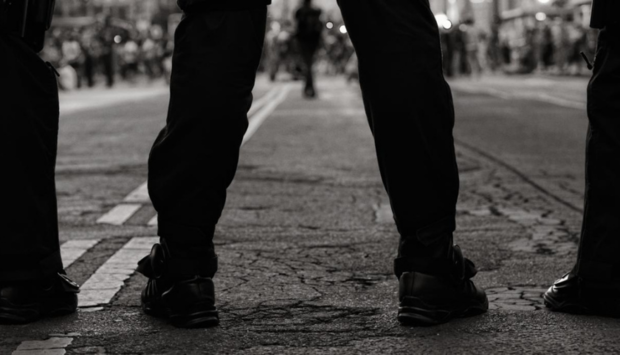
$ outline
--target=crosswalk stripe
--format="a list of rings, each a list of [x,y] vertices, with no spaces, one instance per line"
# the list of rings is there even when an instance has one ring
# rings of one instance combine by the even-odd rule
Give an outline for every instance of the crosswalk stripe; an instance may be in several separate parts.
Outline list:
[[[142,184],[128,195],[125,197],[124,202],[130,202],[145,203],[150,202],[150,198],[148,192],[148,186],[147,182],[145,182]]]
[[[86,240],[71,240],[66,242],[61,245],[61,255],[62,261],[64,268],[67,268],[91,248],[97,244],[101,240],[97,239],[90,239]]]
[[[244,136],[242,144],[243,146],[250,139],[264,121],[275,109],[279,104],[283,102],[291,89],[291,85],[285,85],[271,90],[268,94],[264,95],[254,107],[258,107],[257,109],[251,112],[253,115],[249,122],[248,130]],[[157,214],[148,223],[149,226],[157,226]],[[141,187],[146,185],[145,182]],[[134,191],[138,191],[140,187],[139,188]],[[266,105],[264,104],[270,102]]]
[[[277,94],[274,98],[267,103],[254,114],[249,122],[248,128],[242,142],[242,146],[251,138],[258,129],[263,122],[285,99],[292,87],[289,83],[285,85],[281,86]]]
[[[111,300],[121,289],[124,285],[125,280],[129,279],[135,271],[137,262],[149,252],[153,244],[159,242],[159,237],[134,237],[120,249],[97,270],[81,287],[81,291],[78,300],[78,306],[82,308],[87,307],[93,307],[108,304]]]
[[[289,84],[275,86],[264,95],[253,102],[252,106],[248,113],[249,121],[248,128],[242,142],[242,146],[251,138],[265,120],[285,99],[292,86]],[[122,225],[134,215],[142,206],[142,204],[150,202],[147,182],[144,182],[137,188],[131,192],[124,198],[123,203],[116,206],[97,220],[98,224]],[[157,226],[157,214],[146,224],[149,226]]]
[[[119,204],[107,213],[98,219],[96,223],[103,224],[121,225],[126,221],[141,208],[142,204]]]
[[[65,348],[73,342],[73,338],[67,337],[52,337],[48,339],[43,341],[24,341],[20,344],[16,350],[12,352],[12,355],[64,355],[66,352]]]
[[[250,109],[247,114],[250,118],[261,108],[268,102],[274,98],[278,93],[280,88],[280,86],[276,86],[264,95],[258,99],[254,100]]]

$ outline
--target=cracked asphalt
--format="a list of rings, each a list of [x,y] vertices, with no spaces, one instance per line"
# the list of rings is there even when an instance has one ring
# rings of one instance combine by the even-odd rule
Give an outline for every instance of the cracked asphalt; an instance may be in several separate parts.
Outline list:
[[[308,101],[301,98],[301,86],[294,88],[243,148],[237,177],[229,190],[228,201],[214,238],[221,266],[215,280],[221,326],[209,329],[178,329],[140,312],[139,294],[146,278],[134,273],[108,304],[79,310],[78,314],[17,326],[0,326],[0,354],[10,354],[26,341],[45,340],[59,344],[50,354],[254,354],[517,353],[620,353],[620,322],[614,319],[553,313],[544,308],[541,296],[547,286],[571,268],[576,255],[580,227],[586,116],[584,110],[519,97],[509,100],[484,92],[454,89],[457,118],[455,134],[461,181],[455,240],[480,269],[474,280],[487,290],[491,309],[485,315],[457,320],[435,327],[402,327],[396,322],[397,282],[391,271],[398,237],[389,212],[387,197],[380,181],[373,146],[357,85],[348,86],[342,78],[319,79],[319,100]],[[156,214],[148,203],[120,227],[95,222],[146,179],[146,160],[152,141],[165,120],[167,96],[154,89],[153,95],[111,106],[70,111],[62,117],[57,174],[61,240],[97,239],[98,243],[67,268],[68,274],[81,285],[131,238],[155,236],[156,228],[146,224]],[[256,97],[263,95],[273,86],[261,77],[256,87]],[[528,87],[514,78],[502,90]],[[574,79],[570,87],[578,87],[585,82]]]

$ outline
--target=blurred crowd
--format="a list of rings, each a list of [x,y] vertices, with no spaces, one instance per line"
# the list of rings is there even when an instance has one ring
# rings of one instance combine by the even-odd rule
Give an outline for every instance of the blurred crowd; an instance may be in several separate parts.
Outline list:
[[[173,49],[173,41],[158,24],[139,29],[135,24],[113,19],[108,17],[101,21],[95,21],[91,24],[80,26],[71,26],[55,27],[49,32],[44,49],[41,53],[42,58],[54,65],[60,75],[59,80],[59,85],[61,89],[69,90],[77,88],[90,87],[101,84],[112,88],[119,79],[133,84],[139,78],[145,78],[149,80],[164,78],[168,79],[171,67],[171,57]]]
[[[496,31],[485,31],[476,26],[472,20],[466,20],[459,24],[440,27],[445,76],[476,76],[491,72],[514,74],[541,73],[560,75],[582,75],[587,73],[586,64],[580,53],[590,58],[594,56],[597,32],[573,22],[558,18],[548,18],[543,21],[525,18],[517,21],[503,23]],[[120,81],[131,83],[161,79],[169,80],[171,69],[173,46],[173,27],[165,29],[157,24],[143,24],[107,17],[77,26],[56,26],[49,32],[46,45],[40,56],[55,66],[60,75],[59,82],[60,88],[68,90],[99,85],[112,87]],[[304,60],[298,34],[298,23],[293,20],[269,19],[261,69],[274,81],[281,76],[295,80],[304,79]],[[344,75],[348,80],[357,79],[357,59],[345,26],[341,21],[321,18],[323,28],[312,66],[318,75]]]
[[[593,58],[596,46],[597,31],[584,27],[577,23],[556,18],[546,21],[535,21],[534,25],[526,26],[507,23],[496,31],[486,32],[476,27],[471,20],[449,29],[442,29],[441,36],[444,59],[444,69],[446,76],[475,76],[487,72],[500,72],[510,74],[544,73],[554,75],[584,75],[588,73],[585,60],[582,58],[581,51],[589,58]]]

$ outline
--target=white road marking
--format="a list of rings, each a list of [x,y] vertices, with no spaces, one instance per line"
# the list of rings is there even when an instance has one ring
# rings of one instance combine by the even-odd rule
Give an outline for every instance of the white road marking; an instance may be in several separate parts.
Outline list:
[[[12,355],[63,355],[66,353],[65,348],[73,342],[73,338],[65,337],[53,337],[43,341],[25,341],[20,344],[16,350],[12,352]]]
[[[75,91],[60,94],[60,103],[59,108],[61,120],[66,115],[83,111],[103,108],[131,102],[137,102],[159,96],[166,96],[169,92],[169,86],[154,87],[128,88],[111,90],[103,89],[99,89]]]
[[[142,206],[141,204],[119,204],[107,213],[98,219],[96,223],[103,224],[121,225],[134,215]]]
[[[258,99],[254,100],[250,109],[247,115],[250,117],[250,121],[253,115],[268,102],[274,98],[277,94],[279,92],[280,86],[277,86],[268,91],[268,92]]]
[[[145,182],[142,184],[128,195],[125,197],[124,202],[128,202],[145,203],[150,202],[150,198],[148,192],[148,187],[147,182]]]
[[[287,84],[274,88],[258,100],[252,108],[256,110],[250,110],[252,116],[249,120],[249,125],[242,142],[242,146],[247,143],[269,115],[271,115],[276,108],[283,102],[291,89],[291,85]],[[148,223],[149,226],[157,226],[157,214]]]
[[[285,85],[281,86],[279,91],[277,95],[274,99],[270,101],[255,113],[249,121],[249,125],[245,135],[242,142],[242,146],[248,141],[249,141],[254,134],[266,119],[285,99],[292,87],[289,83]]]
[[[543,93],[519,92],[511,93],[492,88],[472,87],[455,83],[451,83],[451,88],[456,91],[466,92],[472,94],[483,94],[497,97],[506,100],[516,99],[529,100],[533,100],[548,103],[567,108],[578,109],[586,109],[587,104],[583,101],[566,99]]]
[[[108,304],[111,300],[121,289],[124,285],[125,280],[129,279],[136,269],[137,262],[149,252],[153,244],[160,242],[158,237],[135,237],[126,244],[109,259],[81,286],[81,291],[78,298],[78,307],[93,307]]]
[[[291,89],[291,84],[285,84],[274,87],[261,97],[253,102],[252,106],[248,113],[249,121],[248,128],[242,142],[242,146],[247,143],[270,114],[285,100],[288,93]],[[118,205],[97,220],[97,223],[102,224],[122,225],[139,210],[143,203],[149,203],[150,199],[148,193],[148,187],[146,181],[137,188],[126,196],[123,201],[124,203]],[[157,214],[146,224],[149,226],[157,226]]]
[[[68,267],[85,253],[91,248],[96,245],[100,241],[97,239],[90,239],[88,240],[71,240],[66,242],[61,245],[61,255],[62,261],[64,268]]]
[[[383,204],[376,205],[375,208],[375,219],[377,223],[383,224],[390,223],[394,223],[393,213],[392,212],[391,207],[389,203],[381,203]]]

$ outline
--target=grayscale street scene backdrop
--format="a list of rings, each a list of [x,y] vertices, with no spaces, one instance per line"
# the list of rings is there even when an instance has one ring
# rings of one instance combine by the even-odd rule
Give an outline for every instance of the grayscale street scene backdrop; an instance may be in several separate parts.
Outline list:
[[[399,238],[380,175],[372,136],[364,110],[354,50],[335,0],[316,0],[313,5],[322,9],[322,39],[314,59],[314,89],[304,87],[304,57],[294,39],[296,0],[274,0],[269,9],[264,47],[238,166],[214,240],[220,263],[215,280],[220,326],[204,329],[181,329],[142,313],[139,297],[147,278],[135,272],[136,264],[157,241],[157,216],[147,192],[147,158],[155,138],[166,122],[174,41],[173,34],[182,16],[174,0],[60,0],[41,57],[53,64],[59,73],[60,121],[56,175],[61,253],[68,276],[81,285],[78,313],[19,326],[0,325],[0,354],[185,354],[218,353],[252,354],[525,353],[620,353],[620,324],[617,319],[551,312],[544,307],[542,293],[575,264],[582,218],[585,182],[586,90],[591,73],[579,52],[593,58],[598,30],[589,29],[590,1],[514,0],[430,0],[442,42],[444,73],[453,93],[456,115],[454,136],[461,183],[454,240],[479,269],[474,281],[488,294],[489,311],[481,316],[459,319],[434,327],[401,326],[396,320],[399,284],[392,270]]]

